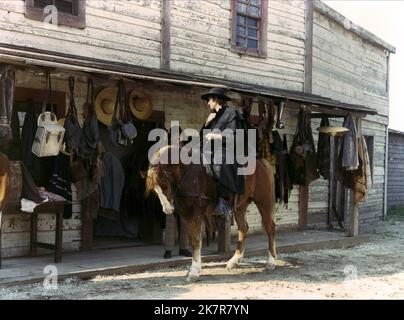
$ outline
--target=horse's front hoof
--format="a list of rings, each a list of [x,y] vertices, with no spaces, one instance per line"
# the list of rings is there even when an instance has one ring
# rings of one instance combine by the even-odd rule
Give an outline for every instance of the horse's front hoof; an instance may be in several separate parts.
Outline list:
[[[242,261],[243,257],[243,255],[241,255],[235,254],[228,262],[225,269],[227,270],[225,271],[230,271],[234,269],[238,264],[238,263]]]
[[[233,270],[235,268],[236,264],[234,263],[228,263],[225,268],[225,270],[229,272]]]
[[[270,271],[271,271],[275,270],[276,264],[276,260],[273,256],[269,256],[267,263],[265,266],[265,270]]]
[[[186,277],[186,281],[187,283],[191,283],[195,282],[199,280],[199,275],[187,275]]]
[[[198,280],[200,273],[200,268],[195,267],[191,267],[186,276],[186,282],[194,282]]]
[[[267,271],[271,271],[275,270],[276,264],[276,258],[275,258],[271,255],[270,255],[267,261],[265,268]]]

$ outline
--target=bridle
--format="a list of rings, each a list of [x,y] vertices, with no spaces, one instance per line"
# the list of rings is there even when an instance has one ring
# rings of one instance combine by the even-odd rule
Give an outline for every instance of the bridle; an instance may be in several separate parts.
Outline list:
[[[183,183],[189,174],[190,170],[193,166],[194,165],[191,165],[187,166],[178,183],[174,185],[174,190],[169,191],[173,191],[174,197],[191,197],[198,198],[200,206],[202,206],[202,201],[210,201],[213,199],[205,195],[201,194],[196,191],[197,184],[197,180],[195,177],[194,182],[194,192],[185,192],[181,191],[181,188]],[[172,180],[172,176],[170,179],[170,175],[172,175],[172,173],[166,170],[162,170],[162,172],[163,176],[168,183],[171,189],[173,183]]]

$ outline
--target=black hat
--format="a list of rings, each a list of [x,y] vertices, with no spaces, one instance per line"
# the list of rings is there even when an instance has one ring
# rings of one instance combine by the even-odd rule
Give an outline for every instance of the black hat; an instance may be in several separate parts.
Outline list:
[[[206,100],[207,100],[211,97],[216,97],[221,99],[225,101],[230,101],[231,99],[225,94],[225,90],[221,88],[213,88],[209,90],[209,92],[201,96],[201,99]]]

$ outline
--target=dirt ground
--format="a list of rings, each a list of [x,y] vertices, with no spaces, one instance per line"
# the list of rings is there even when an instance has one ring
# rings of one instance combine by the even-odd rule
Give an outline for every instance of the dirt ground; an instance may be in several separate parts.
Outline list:
[[[41,284],[0,288],[0,299],[174,299],[404,299],[404,218],[396,217],[372,226],[366,231],[371,232],[370,242],[350,249],[338,249],[278,255],[277,269],[268,273],[264,269],[265,257],[254,257],[245,259],[237,269],[229,272],[225,271],[225,261],[218,263],[204,263],[200,281],[189,284],[185,283],[186,266],[172,269],[159,269],[141,273],[112,276],[99,276],[89,280],[66,279],[55,288],[46,288]]]

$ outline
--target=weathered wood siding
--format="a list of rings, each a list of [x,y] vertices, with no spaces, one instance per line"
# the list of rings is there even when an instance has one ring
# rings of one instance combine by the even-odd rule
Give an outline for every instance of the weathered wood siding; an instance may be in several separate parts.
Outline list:
[[[373,187],[370,192],[368,201],[360,205],[360,222],[370,219],[377,219],[382,216],[384,199],[385,147],[389,103],[387,82],[388,70],[387,56],[383,50],[365,41],[359,36],[335,21],[315,10],[314,15],[313,64],[313,93],[339,100],[345,102],[360,104],[377,110],[378,116],[368,116],[363,120],[362,134],[374,137],[373,170]],[[318,208],[326,208],[325,199],[315,199],[315,194],[328,193],[328,185],[324,184],[322,189],[313,185],[309,205],[309,215],[315,213]],[[313,191],[315,187],[317,192]]]
[[[275,207],[275,214],[274,219],[278,230],[283,229],[296,229],[298,224],[299,208],[299,187],[294,185],[287,206],[277,203]],[[286,135],[288,146],[289,149],[291,146],[297,122],[297,116],[298,112],[297,105],[285,108],[282,118],[285,124],[285,129],[279,130],[279,133],[282,139]],[[252,203],[247,210],[247,220],[250,226],[250,230],[255,231],[263,230],[261,226],[261,217],[256,206]],[[254,114],[258,114],[258,108],[256,105],[253,110]]]
[[[30,214],[23,214],[3,215],[2,253],[2,257],[23,256],[29,254]],[[73,206],[73,216],[69,219],[64,219],[63,226],[63,251],[69,251],[79,250],[81,246],[81,206],[77,200],[77,194],[73,184],[72,186]],[[16,87],[39,89],[44,89],[45,85],[44,76],[35,71],[27,69],[23,71],[20,70],[16,72]],[[38,216],[38,240],[49,243],[54,243],[55,215],[42,214]],[[76,102],[77,106],[81,106],[85,101],[87,88],[85,82],[76,82]],[[61,91],[68,92],[68,83],[66,79],[58,79],[54,77],[52,81],[52,86],[55,91]],[[68,94],[66,97],[66,105],[68,105]],[[82,115],[82,110],[78,110],[81,117]],[[51,252],[41,250],[38,252]]]
[[[303,1],[269,1],[268,8],[267,50],[268,58],[261,58],[238,54],[230,51],[231,27],[231,0],[193,0],[189,1],[173,0],[171,22],[171,66],[173,70],[184,72],[252,83],[302,91],[304,79],[304,50],[305,28],[305,5]]]
[[[128,1],[86,0],[86,29],[80,29],[63,26],[55,26],[24,18],[25,2],[21,0],[0,1],[0,42],[4,43],[24,46],[63,53],[112,61],[122,62],[142,66],[160,68],[160,23],[161,15],[160,10],[161,2],[157,0],[136,0]]]
[[[404,207],[404,142],[404,134],[395,133],[389,132],[389,146],[388,159],[387,196],[388,196],[387,200],[388,208],[397,207]]]
[[[230,0],[171,0],[171,68],[175,71],[301,91],[304,83],[305,27],[305,1],[270,0],[268,5],[267,58],[259,58],[230,52],[231,26]],[[86,15],[86,28],[82,30],[63,26],[55,27],[24,18],[24,0],[0,1],[0,42],[142,66],[159,68],[161,51],[161,1],[155,0],[114,1],[108,0],[87,0]],[[374,184],[368,202],[360,206],[360,220],[380,218],[383,210],[385,142],[388,119],[387,60],[384,51],[366,42],[360,37],[329,18],[315,10],[314,14],[313,81],[313,93],[351,103],[361,104],[377,109],[379,115],[366,118],[363,122],[363,134],[374,136],[373,172]],[[208,90],[203,88],[165,84],[145,84],[140,82],[132,84],[145,86],[152,93],[154,109],[164,111],[167,129],[172,120],[179,121],[182,128],[193,128],[199,130],[208,112],[199,95]],[[29,215],[4,216],[3,256],[27,255],[28,251]],[[309,186],[309,224],[325,226],[327,217],[329,188],[327,181],[320,178]],[[296,227],[298,222],[299,194],[297,185],[292,191],[288,208],[277,205],[275,217],[277,226],[281,228]],[[81,243],[80,204],[74,201],[73,218],[64,222],[65,233],[64,240],[65,250],[77,250]],[[295,130],[298,108],[290,105],[284,112],[285,129],[281,131],[281,135],[286,134],[290,148]],[[43,75],[39,76],[34,72],[19,72],[17,74],[17,86],[44,89]],[[41,216],[39,240],[53,241],[53,222],[51,216]],[[261,220],[256,207],[252,205],[248,208],[247,219],[252,231],[261,230]],[[86,93],[85,79],[76,82],[76,101],[80,117]],[[54,89],[69,92],[66,76],[53,81]],[[312,126],[315,142],[318,138],[317,129],[319,121],[313,119]],[[255,105],[253,113],[258,113]]]

